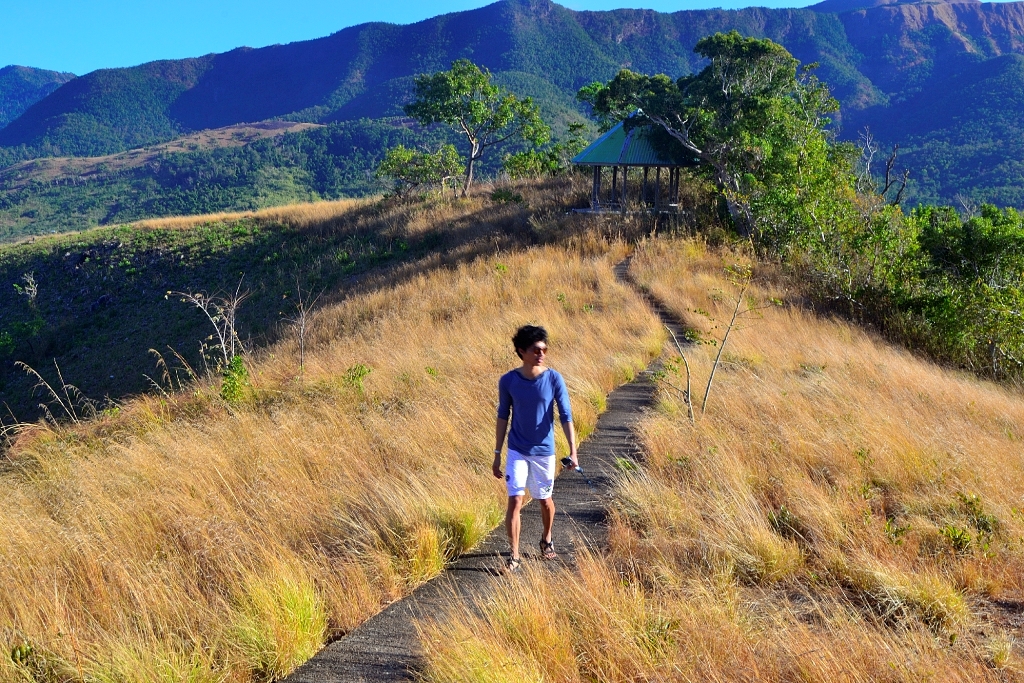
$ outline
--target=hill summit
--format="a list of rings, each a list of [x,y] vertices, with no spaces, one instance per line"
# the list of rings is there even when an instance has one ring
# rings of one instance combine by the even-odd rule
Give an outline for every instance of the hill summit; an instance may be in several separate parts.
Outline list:
[[[21,66],[12,65],[0,68],[0,129],[18,117],[33,104],[74,78],[74,74],[50,71]]]

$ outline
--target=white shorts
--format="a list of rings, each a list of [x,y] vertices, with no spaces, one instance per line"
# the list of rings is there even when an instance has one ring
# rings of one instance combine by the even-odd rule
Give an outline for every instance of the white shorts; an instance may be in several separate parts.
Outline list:
[[[528,489],[532,498],[542,500],[552,496],[555,473],[556,456],[554,454],[530,456],[508,449],[505,480],[509,497],[522,496]]]

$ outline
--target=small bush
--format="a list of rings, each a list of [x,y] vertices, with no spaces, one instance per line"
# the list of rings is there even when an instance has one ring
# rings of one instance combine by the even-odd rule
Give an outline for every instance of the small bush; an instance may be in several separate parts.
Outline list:
[[[344,385],[355,389],[361,393],[364,391],[363,380],[372,372],[372,368],[361,363],[359,363],[348,368],[343,376],[342,381]]]
[[[237,404],[245,399],[251,388],[248,371],[242,358],[236,355],[224,369],[222,375],[222,383],[220,393],[221,398],[231,404]]]
[[[491,200],[500,203],[522,203],[524,200],[522,195],[518,193],[514,193],[511,189],[505,188],[500,188],[493,191],[490,196]]]

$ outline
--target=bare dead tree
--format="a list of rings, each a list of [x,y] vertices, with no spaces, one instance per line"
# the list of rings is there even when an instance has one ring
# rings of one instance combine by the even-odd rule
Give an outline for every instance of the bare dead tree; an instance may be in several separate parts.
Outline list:
[[[738,292],[733,312],[730,321],[726,327],[722,340],[718,344],[718,352],[714,361],[708,380],[703,398],[701,410],[702,416],[706,411],[706,407],[717,369],[720,364],[726,345],[731,334],[737,327],[738,322],[752,314],[756,314],[763,309],[781,305],[781,301],[774,299],[761,303],[748,299],[746,295],[752,281],[753,271],[749,266],[732,266],[726,269],[729,274],[731,283],[738,288]]]
[[[296,275],[296,291],[297,291],[295,308],[296,312],[294,317],[284,319],[295,326],[299,344],[300,362],[299,366],[300,376],[304,374],[304,364],[306,336],[311,312],[322,295],[323,290],[310,300],[309,292],[304,293],[298,275]]]
[[[962,210],[962,214],[965,219],[969,220],[977,216],[979,211],[977,202],[968,196],[958,192],[955,196],[956,201],[960,204]]]
[[[894,198],[889,201],[891,206],[897,206],[902,202],[902,198],[907,186],[910,175],[909,169],[905,169],[900,173],[894,175],[893,170],[898,156],[899,148],[899,143],[894,144],[891,153],[885,164],[885,173],[883,186],[879,194],[884,198],[888,196],[891,189],[898,187]]]
[[[689,365],[680,343],[675,333],[667,325],[666,327],[673,340],[675,346],[679,354],[685,369],[685,377],[686,385],[684,395],[684,401],[687,407],[688,418],[692,426],[696,423],[692,404],[691,379],[691,374]]]
[[[17,288],[19,292],[25,296],[28,301],[30,307],[34,309],[36,304],[36,300],[38,295],[38,283],[35,278],[34,271],[23,274],[21,279],[24,285]]]
[[[894,172],[899,152],[899,144],[894,144],[891,152],[885,162],[884,178],[880,188],[872,172],[872,168],[875,158],[879,151],[878,143],[866,126],[859,136],[860,142],[861,156],[859,164],[860,169],[856,177],[856,190],[862,194],[876,194],[892,206],[896,206],[901,203],[910,177],[910,172],[907,168],[899,172]],[[895,190],[895,196],[888,200],[892,190]]]
[[[190,303],[203,312],[214,329],[214,335],[218,341],[216,347],[220,350],[225,367],[229,365],[232,359],[242,351],[242,344],[236,330],[237,314],[242,304],[251,296],[251,292],[242,290],[243,275],[235,291],[224,295],[175,291],[168,291],[165,297],[178,296],[183,303]]]
[[[861,153],[860,164],[860,170],[856,177],[856,189],[862,194],[874,192],[875,188],[875,181],[871,174],[871,170],[874,158],[878,151],[878,146],[869,128],[865,127],[859,136]]]

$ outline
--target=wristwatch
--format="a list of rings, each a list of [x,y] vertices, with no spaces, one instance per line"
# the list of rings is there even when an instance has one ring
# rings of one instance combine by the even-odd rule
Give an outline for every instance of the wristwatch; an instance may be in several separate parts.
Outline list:
[[[495,455],[499,455],[501,454],[501,450],[499,449],[495,449],[494,452]]]

